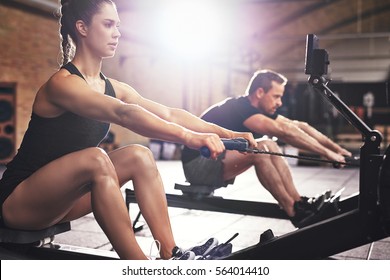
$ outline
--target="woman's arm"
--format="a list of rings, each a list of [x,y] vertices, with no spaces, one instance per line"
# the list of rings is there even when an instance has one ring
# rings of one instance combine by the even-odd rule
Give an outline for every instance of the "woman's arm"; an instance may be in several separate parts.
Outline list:
[[[207,122],[183,109],[168,107],[145,98],[140,95],[131,87],[125,84],[114,81],[113,82],[117,87],[120,100],[121,98],[125,103],[132,104],[136,104],[149,111],[155,114],[166,121],[172,122],[197,132],[204,133],[214,133],[223,138],[244,138],[248,140],[250,145],[254,147],[257,145],[251,133],[244,133],[232,131],[209,122]]]
[[[149,111],[138,104],[128,104],[118,99],[102,94],[91,89],[84,80],[77,76],[73,75],[69,75],[63,71],[60,71],[50,79],[44,88],[42,94],[45,98],[39,98],[46,101],[51,107],[56,108],[60,111],[69,111],[79,115],[85,117],[105,122],[114,123],[129,129],[146,137],[164,140],[183,144],[195,149],[206,146],[210,149],[212,158],[216,158],[224,149],[224,146],[217,134],[211,133],[201,133],[190,130],[178,124],[163,119],[157,115]],[[40,104],[46,103],[41,101]]]

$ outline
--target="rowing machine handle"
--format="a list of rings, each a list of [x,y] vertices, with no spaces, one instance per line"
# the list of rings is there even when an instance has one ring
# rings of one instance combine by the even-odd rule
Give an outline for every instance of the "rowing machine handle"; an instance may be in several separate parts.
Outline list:
[[[242,138],[234,138],[232,139],[221,139],[224,145],[226,150],[234,150],[242,152],[245,152],[248,148],[248,142],[246,139]],[[207,158],[209,158],[211,155],[210,150],[207,148],[209,147],[202,147],[200,150],[201,155]]]
[[[355,166],[359,167],[360,165],[360,157],[358,156],[354,156],[352,157],[345,157],[345,159],[346,165]],[[333,167],[337,169],[341,168],[342,164],[343,163],[335,162],[333,163]]]

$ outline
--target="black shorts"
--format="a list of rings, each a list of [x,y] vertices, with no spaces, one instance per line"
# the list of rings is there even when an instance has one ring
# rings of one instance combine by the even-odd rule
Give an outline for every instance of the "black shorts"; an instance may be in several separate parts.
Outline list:
[[[205,185],[217,187],[221,187],[230,184],[234,184],[234,179],[227,181],[223,180],[223,160],[226,152],[224,152],[215,160],[199,156],[192,160],[186,163],[183,163],[183,170],[187,181],[194,185]]]
[[[9,169],[8,169],[3,173],[3,177],[0,181],[0,216],[2,216],[2,206],[4,202],[19,184],[31,175],[31,172],[15,171],[13,171]]]

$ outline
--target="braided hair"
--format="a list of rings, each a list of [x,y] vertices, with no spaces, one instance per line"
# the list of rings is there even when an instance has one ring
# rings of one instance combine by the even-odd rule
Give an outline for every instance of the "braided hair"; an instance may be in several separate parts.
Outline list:
[[[60,17],[60,34],[61,40],[62,62],[61,64],[63,65],[67,63],[71,60],[74,55],[75,51],[75,47],[77,43],[76,22],[81,19],[85,24],[90,25],[92,18],[100,9],[103,3],[107,3],[115,5],[112,0],[61,0]]]

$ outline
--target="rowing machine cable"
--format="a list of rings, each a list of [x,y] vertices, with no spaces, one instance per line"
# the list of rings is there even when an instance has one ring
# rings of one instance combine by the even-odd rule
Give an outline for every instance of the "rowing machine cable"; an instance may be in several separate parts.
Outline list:
[[[305,156],[294,155],[275,152],[266,151],[264,150],[247,148],[245,152],[259,154],[266,154],[285,157],[293,158],[310,161],[314,161],[333,164],[334,167],[337,168],[341,167],[341,165],[352,166],[358,167],[361,165],[360,164],[352,162],[353,161],[359,161],[359,158],[357,157],[350,158],[346,158],[346,162],[342,162],[323,159],[316,158]]]

